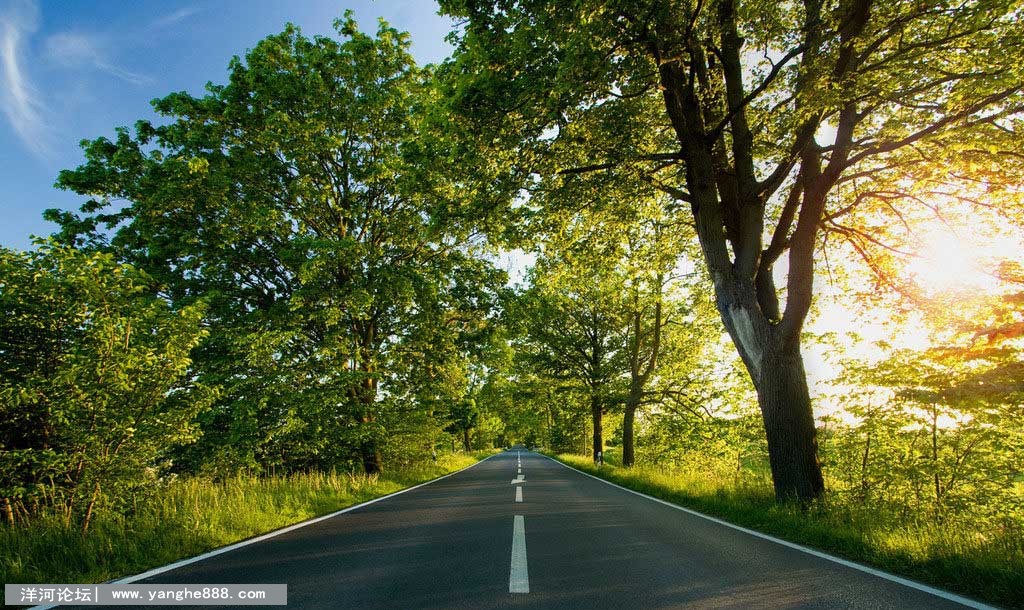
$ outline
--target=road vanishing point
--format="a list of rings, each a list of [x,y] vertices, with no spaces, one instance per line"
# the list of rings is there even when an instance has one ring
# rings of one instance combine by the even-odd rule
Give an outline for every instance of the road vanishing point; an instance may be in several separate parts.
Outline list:
[[[418,608],[475,609],[490,608],[597,609],[698,608],[945,609],[988,606],[717,521],[599,480],[539,454],[514,448],[453,474],[407,490],[118,582],[175,584],[232,583],[287,583],[289,608]]]

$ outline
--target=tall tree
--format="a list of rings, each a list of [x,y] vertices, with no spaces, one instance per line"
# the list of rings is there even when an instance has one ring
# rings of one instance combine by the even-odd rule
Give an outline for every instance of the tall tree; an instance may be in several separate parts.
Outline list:
[[[526,186],[545,180],[587,179],[592,172],[639,174],[691,209],[721,317],[758,392],[777,498],[810,501],[824,492],[814,419],[801,352],[801,332],[812,302],[815,254],[824,219],[836,220],[879,192],[879,185],[901,186],[909,175],[946,170],[949,181],[969,181],[1002,171],[1022,172],[1021,143],[1012,126],[1024,106],[1019,4],[1011,0],[986,0],[968,3],[846,0],[762,3],[733,0],[656,0],[577,3],[572,10],[538,0],[442,0],[442,9],[465,22],[460,29],[453,94],[469,129],[492,134],[484,141],[525,152],[510,160],[524,166],[509,175],[538,174]],[[565,164],[550,155],[560,140],[578,150]],[[785,288],[776,286],[775,266],[787,255]],[[598,128],[585,137],[570,127],[581,120]]]
[[[564,258],[541,258],[531,271],[531,287],[520,298],[519,311],[525,326],[525,344],[519,346],[533,367],[559,384],[563,391],[576,389],[586,396],[592,424],[592,456],[596,462],[604,448],[603,415],[615,401],[622,370],[623,345],[621,296],[616,285],[609,283],[610,275],[606,268],[588,255],[594,254],[584,249],[584,260],[563,251]]]
[[[658,207],[647,211],[651,214],[625,226],[620,231],[612,231],[623,243],[621,257],[617,260],[608,260],[607,264],[614,265],[624,281],[625,303],[625,358],[628,369],[628,388],[625,394],[622,430],[623,439],[622,462],[623,466],[632,466],[635,461],[635,423],[637,411],[647,402],[655,402],[652,387],[655,381],[661,381],[662,390],[667,386],[664,379],[659,379],[666,353],[680,355],[669,342],[681,335],[669,332],[669,325],[678,323],[685,304],[675,300],[680,295],[673,289],[678,288],[676,267],[680,261],[679,250],[680,243],[669,235],[666,220],[660,217]]]
[[[123,128],[114,142],[101,138],[85,144],[87,163],[60,176],[59,186],[94,197],[82,207],[86,217],[51,212],[64,225],[63,238],[80,241],[94,227],[115,229],[111,249],[153,273],[171,299],[187,302],[203,294],[212,297],[211,324],[216,331],[201,353],[205,373],[225,387],[225,398],[204,424],[223,449],[249,445],[249,460],[292,468],[327,467],[356,458],[368,473],[381,471],[389,422],[417,420],[404,409],[419,408],[419,422],[438,417],[426,403],[399,403],[397,396],[417,396],[411,385],[431,382],[429,372],[451,364],[446,355],[473,333],[461,331],[487,315],[488,291],[504,280],[473,256],[473,238],[458,220],[460,197],[430,110],[429,69],[418,68],[409,54],[409,37],[382,22],[375,37],[360,32],[350,16],[334,23],[341,40],[319,36],[309,40],[292,26],[259,42],[244,58],[231,61],[228,85],[211,85],[203,98],[177,92],[153,103],[166,124],[137,123],[134,136]]]

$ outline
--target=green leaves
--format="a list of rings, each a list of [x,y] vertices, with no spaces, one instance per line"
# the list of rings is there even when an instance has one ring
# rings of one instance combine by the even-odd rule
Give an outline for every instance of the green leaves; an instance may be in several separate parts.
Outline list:
[[[195,383],[190,354],[207,332],[200,326],[206,308],[201,302],[176,310],[148,293],[151,278],[129,266],[116,263],[110,254],[89,254],[43,242],[36,250],[24,254],[0,249],[0,351],[6,364],[0,374],[0,412],[5,423],[0,429],[0,466],[5,484],[14,484],[18,489],[0,489],[0,495],[22,503],[43,501],[65,511],[67,520],[86,528],[96,502],[116,506],[147,481],[144,472],[173,444],[191,442],[195,437],[194,417],[210,405],[216,396],[214,389]]]
[[[178,454],[186,468],[202,470],[204,462],[280,468],[345,467],[358,461],[376,469],[391,427],[415,421],[424,433],[437,434],[432,407],[416,397],[432,394],[413,354],[438,351],[437,362],[452,369],[480,332],[450,327],[450,318],[473,320],[467,327],[485,326],[490,310],[474,305],[504,281],[474,260],[473,246],[464,243],[472,226],[456,172],[448,165],[453,144],[441,124],[434,122],[430,73],[417,67],[409,54],[409,38],[381,21],[375,36],[359,31],[350,13],[334,24],[341,38],[305,37],[294,25],[260,42],[243,57],[231,61],[228,84],[209,86],[204,97],[175,93],[153,103],[164,124],[138,123],[134,137],[122,129],[115,143],[101,138],[86,145],[87,164],[61,175],[60,186],[100,198],[83,209],[87,218],[62,217],[67,241],[106,243],[92,229],[111,229],[110,250],[149,272],[176,305],[208,299],[211,337],[197,352],[199,376],[225,388],[222,399],[203,420],[204,440]],[[457,401],[466,388],[447,387],[444,392]],[[127,199],[128,206],[111,213],[115,199]]]

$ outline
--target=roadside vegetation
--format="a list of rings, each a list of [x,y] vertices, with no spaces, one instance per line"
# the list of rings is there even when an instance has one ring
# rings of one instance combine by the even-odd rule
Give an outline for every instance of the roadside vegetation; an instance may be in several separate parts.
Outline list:
[[[122,513],[104,512],[97,516],[87,534],[67,526],[62,515],[40,515],[25,527],[0,527],[0,581],[8,583],[95,583],[131,575],[388,494],[474,464],[493,451],[439,455],[437,462],[410,464],[390,469],[387,474],[320,472],[261,477],[241,474],[217,481],[203,478],[176,478],[168,481],[130,501],[130,508]]]

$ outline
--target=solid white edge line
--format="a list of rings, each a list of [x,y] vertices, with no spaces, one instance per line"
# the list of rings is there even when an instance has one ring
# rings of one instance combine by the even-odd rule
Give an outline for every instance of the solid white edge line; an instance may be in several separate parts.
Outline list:
[[[515,515],[514,517],[509,586],[509,593],[529,593],[529,583],[525,531],[525,521],[523,515]]]
[[[138,574],[99,584],[130,584],[148,578],[225,553],[281,535],[306,526],[330,519],[337,516],[419,488],[439,481],[474,467],[485,461],[502,454],[504,452],[494,454],[463,468],[419,484],[330,513],[304,521],[220,548],[208,552],[197,556],[185,559]],[[34,606],[28,610],[50,610],[58,605]]]
[[[638,491],[630,489],[607,480],[582,471],[544,454],[538,454],[570,470],[630,493],[738,531],[769,541],[863,572],[972,608],[980,610],[1000,610],[993,606],[921,583],[888,573],[881,570],[835,556],[728,522]]]

